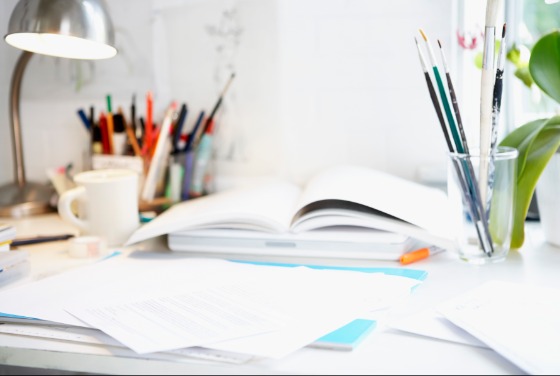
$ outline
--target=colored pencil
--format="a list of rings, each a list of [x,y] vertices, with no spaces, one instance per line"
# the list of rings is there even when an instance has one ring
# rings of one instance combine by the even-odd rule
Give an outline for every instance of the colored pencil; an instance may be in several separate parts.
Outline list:
[[[152,145],[153,127],[153,97],[151,91],[148,91],[146,98],[146,118],[144,126],[144,136],[142,153],[145,155],[150,155],[150,149]]]

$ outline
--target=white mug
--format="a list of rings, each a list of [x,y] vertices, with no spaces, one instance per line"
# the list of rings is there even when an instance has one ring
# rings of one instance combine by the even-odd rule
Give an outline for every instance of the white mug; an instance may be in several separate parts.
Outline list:
[[[60,197],[58,203],[58,212],[62,219],[78,227],[83,235],[95,235],[104,238],[107,246],[119,246],[125,243],[128,238],[139,226],[138,192],[139,176],[135,171],[123,169],[102,169],[88,171],[77,174],[74,178],[77,187],[63,193]],[[78,217],[72,212],[72,203],[78,199]]]

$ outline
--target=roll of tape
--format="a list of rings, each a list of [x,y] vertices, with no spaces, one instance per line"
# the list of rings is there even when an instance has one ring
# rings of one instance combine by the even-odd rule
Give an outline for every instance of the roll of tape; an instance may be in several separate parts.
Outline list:
[[[106,249],[106,245],[104,240],[97,236],[79,236],[81,237],[76,237],[69,240],[69,256],[77,258],[84,258],[99,257],[105,254]]]

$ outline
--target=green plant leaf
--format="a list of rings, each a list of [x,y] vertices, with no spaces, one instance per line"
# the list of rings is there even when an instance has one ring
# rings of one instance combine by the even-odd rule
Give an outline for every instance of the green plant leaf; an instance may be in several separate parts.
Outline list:
[[[529,70],[527,66],[522,68],[518,68],[514,71],[514,75],[521,80],[524,84],[526,86],[529,88],[531,87],[533,83],[533,79],[532,78]]]
[[[533,121],[525,124],[510,133],[500,144],[502,146],[508,146],[516,148],[519,152],[517,178],[517,190],[516,194],[512,235],[511,248],[515,249],[519,248],[523,245],[525,236],[524,231],[524,226],[531,199],[533,195],[537,182],[542,172],[556,151],[560,146],[560,116],[556,116],[549,119],[542,119]]]
[[[534,46],[532,50],[529,62],[529,70],[535,84],[544,92],[560,104],[560,30],[556,30],[541,37]]]

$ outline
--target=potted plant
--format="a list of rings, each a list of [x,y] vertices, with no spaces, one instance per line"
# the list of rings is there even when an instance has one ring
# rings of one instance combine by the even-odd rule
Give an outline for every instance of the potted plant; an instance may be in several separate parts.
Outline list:
[[[511,248],[518,249],[523,245],[525,237],[525,221],[531,200],[539,179],[545,168],[560,146],[560,116],[534,120],[517,128],[505,137],[499,145],[504,146],[510,146],[518,149],[517,193],[515,202],[513,230]],[[529,62],[529,70],[534,83],[547,95],[560,104],[560,30],[555,30],[543,36],[537,41],[532,50]],[[560,194],[560,186],[556,187]]]

